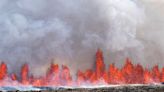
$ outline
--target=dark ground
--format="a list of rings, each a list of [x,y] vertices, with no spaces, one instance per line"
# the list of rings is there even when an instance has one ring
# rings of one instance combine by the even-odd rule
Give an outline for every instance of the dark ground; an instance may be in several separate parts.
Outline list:
[[[53,88],[55,87],[1,87],[0,90],[4,92],[4,91],[7,92],[5,91],[10,92],[164,92],[164,85],[123,85],[121,86],[110,86],[106,87],[108,86],[104,87],[105,86],[99,87],[101,86],[95,87],[85,87],[85,88],[83,87],[79,88],[63,87]]]

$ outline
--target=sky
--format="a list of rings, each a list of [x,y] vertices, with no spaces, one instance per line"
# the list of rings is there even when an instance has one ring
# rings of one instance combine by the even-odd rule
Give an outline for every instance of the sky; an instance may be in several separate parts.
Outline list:
[[[132,59],[133,63],[139,63],[144,66],[149,68],[156,64],[160,66],[160,67],[164,66],[164,43],[163,38],[164,30],[164,12],[162,12],[164,8],[164,0],[68,0],[9,0],[0,0],[0,60],[8,64],[9,72],[15,72],[19,73],[20,68],[24,63],[28,63],[32,74],[39,75],[44,74],[48,67],[51,62],[56,63],[60,65],[64,64],[69,66],[72,74],[73,74],[79,69],[85,69],[89,68],[94,67],[96,49],[100,48],[104,53],[104,58],[107,65],[114,62],[117,66],[122,67],[126,57]]]

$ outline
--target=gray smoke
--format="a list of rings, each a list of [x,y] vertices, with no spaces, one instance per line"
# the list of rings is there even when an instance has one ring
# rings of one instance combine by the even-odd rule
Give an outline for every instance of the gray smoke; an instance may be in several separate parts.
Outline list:
[[[130,57],[134,63],[140,63],[144,65],[149,67],[155,64],[164,65],[163,61],[164,51],[164,44],[162,35],[164,27],[164,13],[161,12],[164,4],[163,0],[154,1],[140,0],[141,1],[135,0],[1,0],[0,3],[0,59],[6,62],[9,68],[9,72],[18,72],[23,63],[29,63],[30,68],[35,75],[39,75],[45,73],[50,63],[52,62],[60,64],[65,64],[69,66],[73,74],[79,69],[84,69],[89,68],[94,66],[95,53],[98,48],[102,49],[104,53],[105,63],[108,64],[114,62],[119,66],[122,66],[126,57]]]

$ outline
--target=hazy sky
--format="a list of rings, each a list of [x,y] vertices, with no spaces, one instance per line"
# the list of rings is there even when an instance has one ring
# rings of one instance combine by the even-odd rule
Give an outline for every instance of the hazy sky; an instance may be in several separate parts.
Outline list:
[[[37,75],[44,73],[51,62],[62,64],[67,64],[71,69],[73,74],[78,68],[83,69],[93,67],[95,58],[95,53],[97,48],[101,48],[104,53],[105,63],[109,64],[113,62],[117,65],[121,67],[126,57],[130,57],[134,63],[140,63],[145,66],[150,67],[155,64],[162,66],[164,66],[164,40],[163,42],[164,34],[164,0],[0,0],[0,59],[7,63],[9,68],[9,72],[16,72],[20,70],[20,66],[24,63],[28,63],[33,71],[31,72]]]

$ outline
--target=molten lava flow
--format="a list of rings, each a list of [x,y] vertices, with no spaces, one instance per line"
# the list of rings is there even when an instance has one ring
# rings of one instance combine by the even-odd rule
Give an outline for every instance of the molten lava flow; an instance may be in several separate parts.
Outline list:
[[[125,79],[126,83],[130,84],[134,82],[135,78],[134,80],[135,76],[134,78],[135,74],[134,76],[134,67],[130,60],[127,58],[126,61],[126,63],[122,70],[123,75]]]
[[[139,64],[137,64],[134,68],[134,79],[136,79],[132,82],[136,83],[140,83],[143,84],[144,83],[144,79],[143,76],[144,71],[143,67]]]
[[[11,74],[11,78],[13,81],[17,80],[17,78],[16,74]]]
[[[84,73],[83,73],[79,70],[77,74],[77,84],[79,85],[84,84],[82,83],[86,80],[85,79]]]
[[[7,74],[7,67],[5,63],[3,61],[0,66],[0,80],[1,80],[5,78]]]
[[[117,68],[116,68],[114,64],[111,64],[109,67],[109,80],[108,81],[110,84],[114,84],[125,83],[125,79],[122,72]]]
[[[72,78],[70,74],[69,68],[67,66],[63,65],[62,66],[61,77],[60,75],[62,82],[61,81],[62,85],[71,85],[72,83]]]
[[[96,76],[98,79],[102,77],[105,69],[105,66],[103,60],[103,55],[101,50],[99,48],[96,54]]]
[[[126,62],[122,69],[116,67],[114,64],[110,64],[108,68],[106,70],[103,58],[103,54],[101,50],[99,48],[96,54],[96,58],[95,62],[96,64],[95,69],[88,69],[84,71],[78,70],[76,79],[73,79],[70,73],[70,72],[69,68],[65,65],[62,65],[61,69],[60,66],[57,64],[53,64],[53,62],[47,72],[46,76],[35,77],[35,76],[29,74],[29,68],[27,64],[25,64],[22,66],[21,73],[21,80],[19,79],[19,75],[17,78],[17,75],[13,73],[11,74],[7,74],[7,65],[3,62],[1,63],[0,68],[0,81],[2,81],[2,83],[0,83],[1,86],[16,85],[22,85],[45,86],[79,86],[89,84],[89,85],[106,84],[131,84],[144,84],[157,83],[164,82],[164,67],[161,72],[157,65],[155,66],[151,69],[145,69],[139,64],[134,65],[130,59],[128,58],[127,57]],[[10,79],[8,78],[12,79],[9,81],[4,79]],[[9,82],[13,82],[14,83],[11,83]]]
[[[47,80],[47,82],[46,80],[47,84],[51,82],[51,85],[59,85],[60,81],[59,76],[59,66],[57,64],[53,64],[52,62],[50,69],[47,74],[47,78],[46,76]]]
[[[28,75],[29,69],[27,64],[24,64],[22,67],[21,74],[22,82],[21,80],[22,84],[29,84]]]
[[[162,70],[161,78],[161,82],[164,82],[164,67]]]
[[[160,82],[160,80],[161,74],[157,65],[153,67],[152,71],[152,75],[154,82]]]

